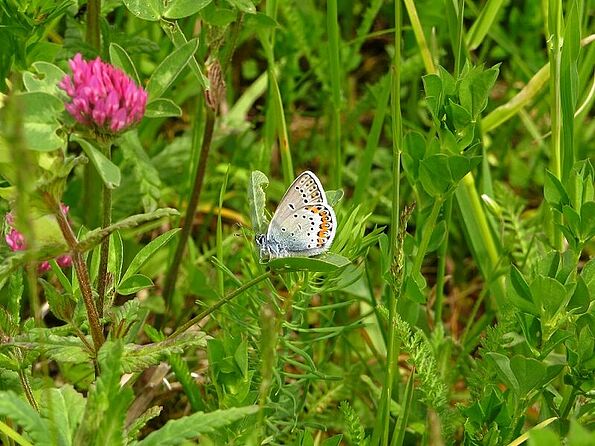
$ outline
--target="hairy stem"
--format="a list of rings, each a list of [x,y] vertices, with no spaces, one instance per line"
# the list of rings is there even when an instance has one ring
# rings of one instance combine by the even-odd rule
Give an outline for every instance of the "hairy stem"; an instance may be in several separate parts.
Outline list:
[[[87,266],[83,258],[82,253],[77,250],[78,241],[71,227],[61,209],[58,203],[54,203],[54,211],[59,226],[71,252],[73,263],[78,280],[86,311],[94,347],[96,353],[105,341],[99,315],[93,297]]]

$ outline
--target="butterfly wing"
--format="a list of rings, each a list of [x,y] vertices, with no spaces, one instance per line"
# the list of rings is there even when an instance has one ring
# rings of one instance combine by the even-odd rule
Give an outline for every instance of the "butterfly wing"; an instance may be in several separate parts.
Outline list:
[[[326,197],[320,181],[315,174],[309,171],[305,171],[296,178],[288,189],[279,203],[277,208],[270,222],[272,226],[281,222],[289,218],[300,208],[307,206],[319,204],[327,204]]]
[[[283,220],[273,219],[269,227],[268,238],[274,244],[282,248],[278,256],[310,256],[322,253],[329,249],[336,234],[336,218],[333,210],[327,203],[318,203],[297,208]]]

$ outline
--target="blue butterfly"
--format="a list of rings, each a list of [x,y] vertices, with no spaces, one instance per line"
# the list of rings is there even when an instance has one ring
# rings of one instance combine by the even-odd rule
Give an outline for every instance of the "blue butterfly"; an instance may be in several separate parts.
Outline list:
[[[256,242],[260,250],[260,257],[270,259],[295,256],[307,257],[321,254],[329,249],[336,234],[337,221],[334,211],[328,202],[320,181],[315,174],[306,170],[295,179],[281,200],[271,220],[266,234],[260,234],[256,236]]]

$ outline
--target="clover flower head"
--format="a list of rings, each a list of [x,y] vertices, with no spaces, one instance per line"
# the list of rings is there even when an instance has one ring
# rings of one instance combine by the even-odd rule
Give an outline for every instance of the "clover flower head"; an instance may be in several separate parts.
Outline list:
[[[144,116],[147,99],[147,92],[135,83],[126,73],[110,64],[103,62],[98,56],[95,60],[85,61],[79,52],[69,63],[73,75],[66,75],[58,85],[72,100],[64,106],[70,115],[79,123],[92,128],[102,134],[118,134],[138,123]]]

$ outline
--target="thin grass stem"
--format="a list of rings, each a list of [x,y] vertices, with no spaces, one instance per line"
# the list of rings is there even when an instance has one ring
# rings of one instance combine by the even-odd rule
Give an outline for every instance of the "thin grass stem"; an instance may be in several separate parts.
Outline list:
[[[333,162],[330,164],[333,181],[332,183],[335,188],[340,188],[342,184],[342,174],[343,166],[341,144],[341,76],[339,46],[340,35],[338,21],[337,0],[327,0],[327,26],[329,58],[330,83],[332,95],[331,110],[331,143],[333,155]]]

